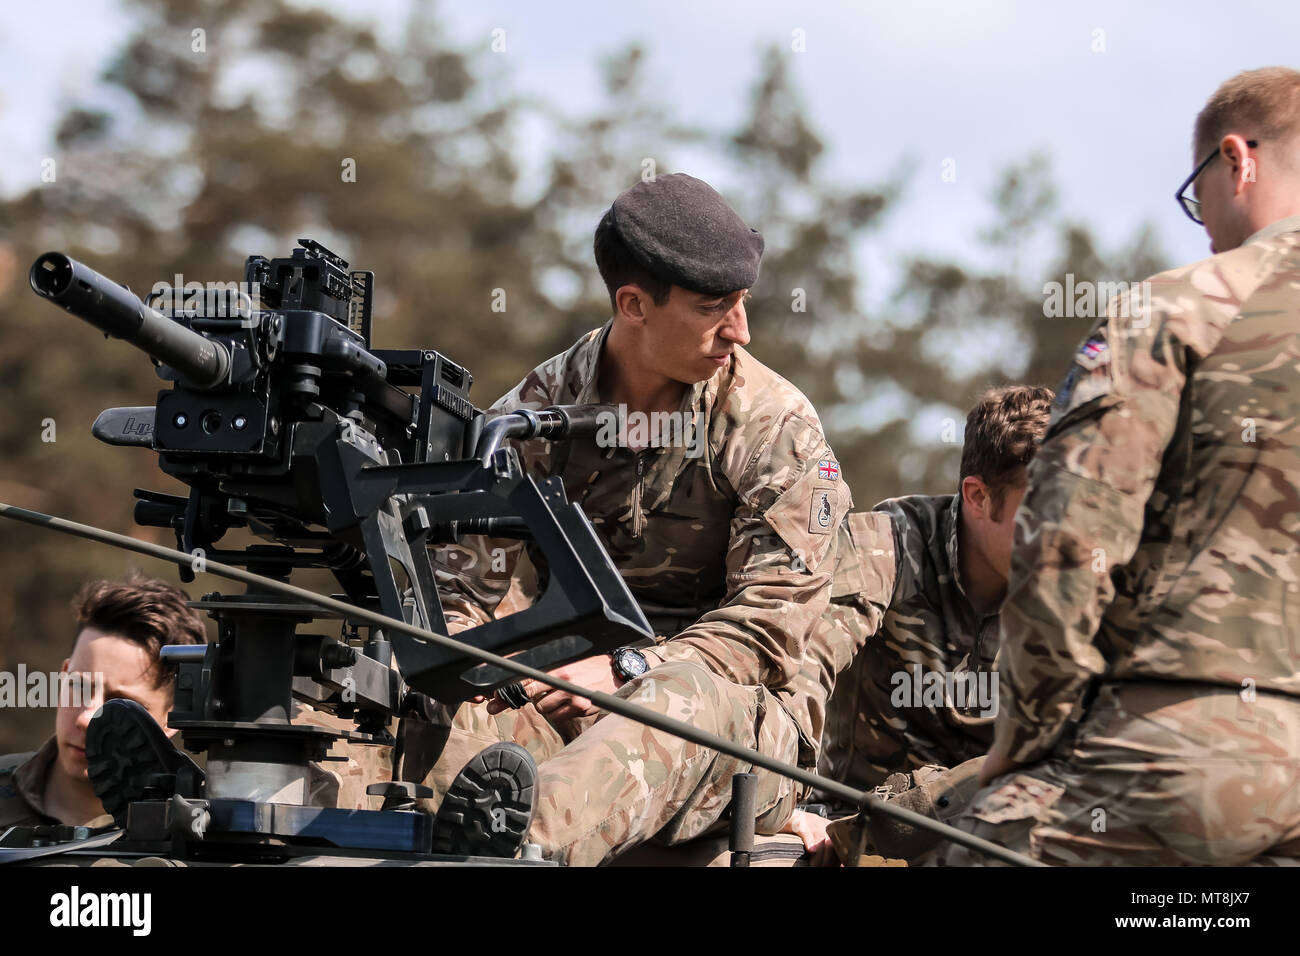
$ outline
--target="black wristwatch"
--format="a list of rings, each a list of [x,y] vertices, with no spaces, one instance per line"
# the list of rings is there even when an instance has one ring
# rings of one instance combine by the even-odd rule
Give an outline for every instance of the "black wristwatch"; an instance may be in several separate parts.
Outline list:
[[[624,682],[630,681],[643,674],[650,668],[647,659],[639,650],[629,647],[622,647],[613,651],[611,655],[611,663],[613,671],[617,678]]]

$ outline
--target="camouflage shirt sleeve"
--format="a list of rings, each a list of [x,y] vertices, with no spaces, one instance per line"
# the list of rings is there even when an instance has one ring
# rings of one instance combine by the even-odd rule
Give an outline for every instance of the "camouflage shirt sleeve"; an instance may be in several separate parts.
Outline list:
[[[1017,515],[1008,596],[1002,610],[1001,678],[1008,690],[996,721],[995,748],[1021,764],[1040,758],[1053,749],[1088,681],[1105,670],[1106,662],[1096,641],[1103,614],[1116,595],[1110,571],[1130,561],[1139,546],[1146,506],[1160,471],[1163,454],[1176,429],[1186,373],[1186,349],[1169,327],[1170,300],[1143,310],[1131,309],[1127,297],[1116,297],[1081,346],[1056,399],[1044,443],[1029,467],[1029,487]]]
[[[844,739],[843,727],[832,726],[827,706],[840,674],[846,672],[867,641],[878,633],[891,600],[897,575],[896,552],[890,517],[882,512],[849,513],[838,530],[834,573],[828,609],[809,636],[800,673],[775,695],[794,720],[801,734],[800,765],[817,766],[824,737]],[[848,720],[850,733],[856,713]]]
[[[852,503],[846,482],[819,478],[818,462],[833,457],[818,422],[797,410],[788,410],[757,436],[744,427],[724,452],[724,470],[737,496],[726,560],[726,593],[719,605],[656,649],[661,659],[696,659],[734,683],[783,687],[800,671],[807,638],[827,608],[835,559],[836,531]]]
[[[884,511],[873,511],[848,514],[840,530],[835,573],[830,598],[832,605],[827,618],[842,618],[847,612],[834,606],[845,605],[851,608],[854,624],[841,629],[842,637],[837,643],[809,645],[805,663],[820,662],[823,668],[823,683],[828,698],[837,676],[848,668],[869,639],[878,633],[891,603],[898,580],[899,551],[893,517]]]
[[[447,623],[449,634],[454,634],[491,620],[510,589],[513,573],[523,549],[523,541],[493,538],[475,535],[465,537],[459,544],[441,546],[433,554],[434,574]]]
[[[525,542],[519,539],[493,538],[481,535],[466,535],[459,544],[438,547],[432,554],[435,579],[450,635],[490,621],[509,591],[519,560],[525,549]],[[548,383],[554,379],[553,365],[561,359],[554,359],[530,373],[515,389],[503,396],[486,411],[489,418],[521,408],[538,410],[552,405]],[[523,468],[536,479],[544,478],[553,443],[537,440],[524,443],[509,442],[519,454]],[[537,594],[523,594],[524,599],[535,599]]]

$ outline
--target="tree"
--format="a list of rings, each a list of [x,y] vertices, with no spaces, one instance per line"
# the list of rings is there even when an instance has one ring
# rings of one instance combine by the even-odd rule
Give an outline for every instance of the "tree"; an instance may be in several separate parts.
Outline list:
[[[167,533],[133,525],[130,487],[183,491],[158,471],[153,455],[102,446],[90,437],[88,425],[102,407],[148,403],[156,390],[145,357],[119,342],[103,342],[88,328],[34,299],[24,272],[40,252],[58,248],[139,292],[178,273],[187,281],[238,279],[246,254],[284,255],[298,236],[309,235],[378,274],[376,344],[389,347],[431,344],[475,370],[493,394],[515,380],[497,345],[515,335],[528,339],[529,315],[543,328],[553,324],[554,310],[533,279],[534,210],[515,202],[514,124],[517,102],[481,93],[469,53],[448,46],[426,6],[418,5],[400,47],[385,48],[365,26],[276,0],[136,0],[137,31],[110,65],[103,82],[130,106],[110,114],[74,103],[61,120],[52,154],[54,178],[1,205],[0,224],[0,366],[9,413],[0,424],[4,501],[90,520],[109,529],[170,543]],[[133,564],[173,580],[166,565],[9,524],[0,529],[0,658],[56,668],[68,642],[67,598],[85,577],[122,575]],[[4,730],[18,738],[46,716],[23,713]],[[504,290],[509,311],[493,312],[494,290]]]
[[[768,244],[752,307],[753,352],[804,391],[819,410],[859,509],[899,494],[954,492],[965,413],[986,387],[1015,382],[1057,385],[1093,318],[1047,318],[1044,311],[1044,284],[1074,275],[1074,283],[1140,279],[1159,270],[1161,257],[1148,228],[1115,254],[1102,254],[1085,227],[1058,219],[1048,160],[1040,155],[1006,169],[992,192],[990,223],[979,237],[1005,266],[994,273],[924,255],[907,261],[887,312],[868,315],[862,304],[864,279],[854,264],[854,250],[871,240],[884,212],[906,192],[905,176],[898,174],[873,189],[839,186],[821,174],[822,145],[789,78],[786,55],[776,48],[767,53],[745,124],[728,141],[739,165],[745,213],[763,228]],[[1049,262],[1027,264],[1027,249],[1058,249]],[[1031,282],[1025,274],[1039,269],[1042,276]]]
[[[907,185],[901,173],[873,186],[835,184],[822,174],[823,148],[779,51],[767,53],[739,128],[712,135],[680,124],[653,91],[642,47],[617,49],[600,64],[605,100],[591,115],[571,115],[545,95],[501,95],[502,60],[449,45],[429,4],[417,2],[400,43],[387,47],[364,25],[278,0],[134,0],[137,30],[111,64],[103,83],[127,106],[110,112],[74,102],[62,115],[53,146],[53,178],[0,205],[0,372],[7,414],[0,421],[0,500],[89,521],[112,530],[171,544],[168,533],[134,525],[128,488],[184,491],[160,473],[152,455],[97,444],[87,427],[102,407],[148,403],[156,389],[143,356],[36,301],[24,280],[27,267],[42,251],[60,249],[140,292],[178,273],[186,280],[238,279],[247,254],[284,255],[298,236],[311,236],[377,276],[376,346],[433,346],[472,370],[476,403],[485,407],[534,366],[607,318],[610,308],[589,249],[597,220],[616,195],[643,176],[672,172],[689,150],[705,150],[731,164],[722,191],[765,234],[768,249],[750,308],[756,355],[803,390],[819,408],[860,509],[888,495],[953,489],[962,414],[984,385],[1014,379],[1053,382],[1062,374],[1089,321],[1045,319],[1042,281],[1064,278],[1136,278],[1156,270],[1158,257],[1148,232],[1114,255],[1102,254],[1084,227],[1056,219],[1045,160],[1010,169],[996,191],[987,241],[1008,265],[994,272],[921,256],[909,262],[887,312],[867,314],[855,256]],[[14,525],[0,525],[0,663],[55,669],[71,639],[66,600],[89,576],[121,576],[132,566],[174,581],[170,566]],[[529,193],[518,156],[525,120],[544,131],[540,184]],[[44,731],[47,715],[22,711],[0,729],[0,745],[11,749]],[[1021,251],[1056,247],[1041,282],[1027,281]],[[944,442],[939,424],[953,418],[958,442]]]

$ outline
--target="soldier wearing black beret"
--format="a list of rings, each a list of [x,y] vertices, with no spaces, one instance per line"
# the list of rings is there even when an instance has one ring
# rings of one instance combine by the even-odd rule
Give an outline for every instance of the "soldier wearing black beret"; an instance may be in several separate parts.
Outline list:
[[[618,427],[593,443],[520,443],[520,457],[534,478],[561,476],[569,499],[580,503],[659,638],[656,646],[579,660],[555,672],[587,689],[625,693],[644,706],[720,733],[784,760],[814,767],[821,728],[792,686],[810,633],[828,605],[838,525],[852,503],[815,411],[801,392],[750,356],[745,294],[758,277],[763,241],[708,184],[682,173],[639,182],[618,197],[597,225],[593,252],[613,309],[613,318],[528,374],[493,410],[540,409],[553,404],[610,403],[621,407]],[[521,743],[537,761],[535,814],[528,836],[550,859],[594,865],[652,838],[673,844],[722,825],[734,774],[753,767],[595,708],[589,700],[524,680],[521,692],[462,707],[432,731],[407,723],[400,778],[428,782],[443,799],[435,834],[451,831],[450,823],[489,812],[468,778],[455,772],[492,740]],[[452,633],[490,620],[514,582],[523,542],[467,536],[462,544],[439,549],[434,567]],[[789,825],[797,796],[793,782],[759,769],[758,832],[771,833]],[[501,851],[500,834],[477,852]],[[519,575],[525,601],[536,597]],[[525,818],[512,835],[522,840]]]
[[[691,292],[722,295],[755,285],[765,242],[758,230],[748,227],[710,185],[689,175],[677,173],[643,181],[622,193],[610,207],[598,230],[596,244],[597,264],[602,268],[602,230],[612,230],[611,237],[621,241],[627,252],[649,273]]]

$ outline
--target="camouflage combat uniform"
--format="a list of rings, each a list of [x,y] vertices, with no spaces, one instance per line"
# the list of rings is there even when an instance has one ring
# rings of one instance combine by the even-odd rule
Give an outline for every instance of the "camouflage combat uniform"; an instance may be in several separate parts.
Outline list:
[[[0,756],[0,832],[11,826],[35,826],[58,825],[61,821],[45,812],[44,792],[47,773],[59,754],[56,738],[52,736],[36,752]],[[106,813],[85,823],[93,827],[112,824],[112,817]]]
[[[883,501],[868,515],[884,529],[875,533],[882,539],[881,556],[873,561],[860,548],[858,560],[893,587],[878,634],[876,622],[858,606],[844,613],[841,625],[860,649],[831,697],[820,773],[859,789],[873,789],[893,773],[907,773],[923,767],[950,768],[986,753],[992,738],[997,689],[995,660],[999,637],[998,612],[981,614],[973,608],[961,584],[958,557],[959,495],[904,497]]]
[[[889,515],[877,511],[847,515],[839,530],[830,605],[810,637],[800,674],[778,693],[790,711],[799,715],[800,725],[810,727],[819,746],[801,754],[801,763],[814,767],[826,761],[823,747],[828,746],[829,731],[835,719],[835,688],[843,684],[854,661],[858,659],[867,640],[879,632],[896,585],[896,543]]]
[[[1003,609],[1002,698],[994,747],[1024,766],[991,782],[960,821],[963,828],[1048,862],[1099,864],[1234,864],[1300,856],[1300,429],[1300,216],[1262,229],[1238,248],[1151,278],[1149,310],[1118,296],[1085,340],[1060,391],[1046,440],[1030,467],[1030,486],[1018,514],[1009,595]],[[1064,734],[1067,716],[1082,697],[1087,707],[1076,733]],[[983,862],[975,853],[950,845],[947,863]]]
[[[773,693],[798,677],[806,641],[828,604],[837,530],[852,501],[811,404],[793,387],[737,346],[731,364],[686,390],[678,421],[693,422],[698,437],[637,451],[588,443],[529,442],[516,446],[532,476],[561,475],[569,498],[582,506],[627,585],[662,641],[647,652],[653,670],[618,691],[634,700],[792,762],[815,753],[818,736],[801,708],[786,709]],[[611,714],[585,718],[557,731],[531,706],[489,718],[483,705],[465,705],[441,726],[405,721],[399,743],[399,778],[429,782],[439,796],[459,768],[487,743],[510,738],[528,747],[540,763],[539,804],[531,838],[569,863],[594,863],[656,834],[667,841],[686,839],[715,825],[729,800],[731,775],[748,767]],[[435,569],[452,632],[487,620],[509,589],[523,543],[480,539],[437,552]],[[493,406],[493,411],[600,402],[596,379],[601,350],[612,321],[542,365]],[[760,771],[760,828],[777,829],[794,805],[794,786],[785,779]],[[574,806],[574,793],[586,795],[585,803]]]
[[[332,745],[329,761],[313,761],[309,764],[307,806],[356,810],[379,809],[381,800],[365,793],[369,785],[391,781],[393,747],[389,745],[365,745],[336,740]],[[356,723],[294,700],[292,722],[296,725],[310,725],[332,730],[355,731]]]
[[[894,542],[887,517],[876,513],[846,515],[838,530],[829,606],[810,632],[800,669],[789,682],[770,693],[760,685],[757,710],[752,708],[752,688],[738,687],[699,668],[669,661],[621,689],[618,696],[810,770],[817,765],[828,700],[838,677],[882,620],[893,588]],[[625,719],[611,717],[601,721],[541,766],[539,793],[547,809],[534,824],[530,837],[546,847],[568,846],[565,838],[581,832],[582,820],[565,811],[574,789],[598,781],[606,788],[596,805],[612,805],[618,810],[602,828],[609,846],[615,833],[654,833],[658,843],[676,844],[708,832],[730,800],[730,776],[752,769],[738,760],[642,727],[643,752],[654,752],[658,758],[651,766],[628,760]],[[757,832],[772,834],[788,819],[797,788],[783,777],[759,770],[759,810],[770,806],[757,821]],[[599,845],[585,840],[563,857],[569,862],[598,862]],[[638,812],[662,813],[673,806],[688,807],[656,831],[663,818],[637,818]],[[656,781],[646,777],[670,766],[675,772]],[[655,782],[662,785],[662,796],[651,796]]]

